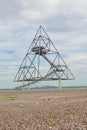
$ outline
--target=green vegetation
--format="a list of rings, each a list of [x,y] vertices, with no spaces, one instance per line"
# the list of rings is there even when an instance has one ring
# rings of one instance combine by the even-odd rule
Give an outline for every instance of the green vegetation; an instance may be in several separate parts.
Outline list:
[[[15,95],[11,95],[6,97],[8,98],[8,99],[12,101],[16,99],[17,96]]]
[[[16,100],[17,96],[15,95],[0,95],[0,102],[8,102]]]
[[[53,126],[55,122],[53,118],[51,118],[50,120],[49,118],[48,125]]]

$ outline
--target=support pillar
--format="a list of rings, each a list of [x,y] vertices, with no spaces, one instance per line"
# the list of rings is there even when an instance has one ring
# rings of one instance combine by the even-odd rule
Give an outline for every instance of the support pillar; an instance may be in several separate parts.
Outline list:
[[[28,89],[30,92],[30,87],[29,82],[28,80]]]
[[[25,90],[23,89],[24,87],[24,79],[22,85],[22,90]]]
[[[59,89],[61,89],[61,79],[58,80]]]

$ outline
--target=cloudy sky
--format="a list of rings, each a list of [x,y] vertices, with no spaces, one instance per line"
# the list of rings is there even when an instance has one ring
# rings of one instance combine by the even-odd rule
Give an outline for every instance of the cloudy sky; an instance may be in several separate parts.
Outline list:
[[[14,77],[17,72],[22,60],[25,55],[28,48],[31,43],[36,32],[40,25],[42,25],[57,48],[59,52],[63,57],[67,64],[71,70],[75,77],[75,80],[71,81],[65,81],[64,80],[63,85],[75,85],[73,86],[80,85],[87,85],[87,0],[42,0],[0,0],[0,88],[13,88],[18,85],[17,83],[13,83],[13,81]]]

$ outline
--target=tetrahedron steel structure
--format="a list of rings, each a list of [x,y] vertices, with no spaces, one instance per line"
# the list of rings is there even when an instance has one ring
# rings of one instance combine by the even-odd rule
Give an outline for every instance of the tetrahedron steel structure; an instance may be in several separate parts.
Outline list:
[[[24,88],[30,85],[39,81],[43,81],[56,80],[70,80],[74,79],[74,77],[72,73],[68,67],[58,51],[51,40],[42,26],[40,26],[36,33],[36,34],[26,54],[14,79],[15,82],[23,82],[27,81],[29,82],[21,86],[18,87],[23,88]]]

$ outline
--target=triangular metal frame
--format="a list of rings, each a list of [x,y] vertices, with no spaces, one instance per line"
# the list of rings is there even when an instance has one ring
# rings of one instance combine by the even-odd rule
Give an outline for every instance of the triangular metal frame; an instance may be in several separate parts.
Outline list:
[[[26,84],[19,87],[23,88],[39,81],[46,80],[44,81],[55,80],[70,80],[74,79],[74,77],[72,73],[68,67],[60,54],[49,37],[46,32],[42,26],[40,26],[36,33],[36,34],[26,54],[14,79],[15,82],[21,82],[28,81],[28,84]],[[43,65],[46,62],[50,69],[46,70],[45,75],[41,69],[42,63],[41,65],[40,60],[44,60]]]

